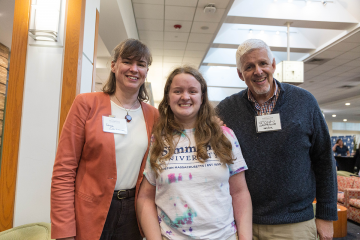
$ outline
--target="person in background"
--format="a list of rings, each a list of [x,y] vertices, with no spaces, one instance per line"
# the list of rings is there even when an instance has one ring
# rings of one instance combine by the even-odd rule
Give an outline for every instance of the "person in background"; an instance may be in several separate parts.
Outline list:
[[[246,180],[253,203],[253,240],[281,239],[316,240],[318,232],[320,239],[332,239],[333,233],[333,221],[337,219],[337,181],[335,167],[335,163],[331,149],[331,143],[327,125],[315,98],[307,91],[298,87],[276,81],[273,77],[276,67],[276,63],[269,47],[264,41],[257,39],[249,39],[239,45],[236,55],[237,71],[240,79],[246,83],[247,89],[228,97],[219,103],[216,108],[219,117],[227,126],[232,129],[238,138],[249,169],[246,173]],[[316,196],[316,218],[315,220],[312,202]]]
[[[337,155],[346,156],[350,156],[350,154],[349,150],[347,146],[342,143],[344,142],[340,139],[338,139],[332,149],[336,154]]]
[[[159,106],[160,119],[154,130],[150,152],[144,173],[145,177],[141,185],[137,205],[137,214],[147,240],[176,239],[211,239],[234,240],[238,237],[242,240],[250,240],[252,235],[252,209],[251,200],[246,184],[244,171],[247,167],[242,155],[238,141],[231,129],[219,126],[214,117],[214,111],[208,99],[206,82],[202,76],[196,69],[189,67],[181,67],[174,70],[169,76],[165,85],[164,96]]]
[[[102,92],[97,92],[81,94],[76,97],[69,112],[61,133],[54,165],[51,189],[51,231],[52,239],[100,240],[142,240],[137,222],[135,210],[135,201],[143,176],[143,172],[148,152],[153,125],[158,117],[158,111],[153,107],[143,102],[149,98],[144,83],[153,58],[147,46],[135,39],[127,39],[119,44],[114,50],[109,79],[105,85]]]

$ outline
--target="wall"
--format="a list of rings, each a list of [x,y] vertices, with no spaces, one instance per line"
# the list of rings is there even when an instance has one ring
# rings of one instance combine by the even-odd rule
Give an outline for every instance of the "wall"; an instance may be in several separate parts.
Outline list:
[[[30,37],[28,42],[22,118],[21,125],[17,180],[16,184],[14,218],[13,227],[29,223],[38,222],[50,222],[50,190],[53,165],[55,159],[58,136],[63,64],[64,52],[64,45],[63,40],[65,22],[63,18],[59,31],[59,42],[51,44],[35,42]],[[96,9],[99,10],[100,0],[86,0],[85,15],[83,53],[81,87],[80,85],[81,92],[90,92],[92,81],[92,71],[95,31],[95,25]],[[61,12],[65,15],[66,0],[62,0],[62,7]]]

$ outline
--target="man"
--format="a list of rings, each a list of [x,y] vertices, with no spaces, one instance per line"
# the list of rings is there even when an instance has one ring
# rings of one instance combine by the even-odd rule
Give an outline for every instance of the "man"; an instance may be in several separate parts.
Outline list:
[[[317,232],[321,239],[332,239],[333,233],[333,225],[332,221],[337,220],[337,181],[329,134],[325,120],[314,97],[308,92],[298,87],[276,81],[273,77],[276,64],[269,47],[262,40],[250,39],[240,45],[236,53],[237,69],[240,79],[244,81],[248,88],[223,100],[217,107],[218,116],[234,131],[240,143],[241,148],[249,169],[245,174],[253,205],[253,239],[316,239]],[[315,197],[317,201],[315,221],[312,203]]]

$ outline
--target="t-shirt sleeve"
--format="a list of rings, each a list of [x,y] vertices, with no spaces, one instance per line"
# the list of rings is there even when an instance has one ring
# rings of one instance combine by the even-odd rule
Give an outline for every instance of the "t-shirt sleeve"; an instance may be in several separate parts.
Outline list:
[[[146,162],[143,174],[151,185],[156,186],[156,175],[152,168],[151,169],[150,158],[150,153],[153,141],[153,137],[155,136],[152,136],[151,139],[150,148],[148,156]]]
[[[235,160],[234,160],[233,164],[228,165],[230,174],[230,176],[232,176],[243,171],[248,169],[248,168],[242,154],[241,148],[236,136],[233,131],[229,128],[225,127],[222,127],[224,135],[226,136],[231,143],[232,145],[232,150],[233,156]]]

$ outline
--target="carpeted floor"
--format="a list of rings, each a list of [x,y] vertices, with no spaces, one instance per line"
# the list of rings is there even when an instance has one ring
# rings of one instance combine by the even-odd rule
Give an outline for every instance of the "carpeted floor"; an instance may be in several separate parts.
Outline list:
[[[360,224],[357,223],[353,221],[349,220],[347,222],[347,230],[348,232],[346,237],[340,238],[334,238],[334,240],[351,240],[360,239]]]

